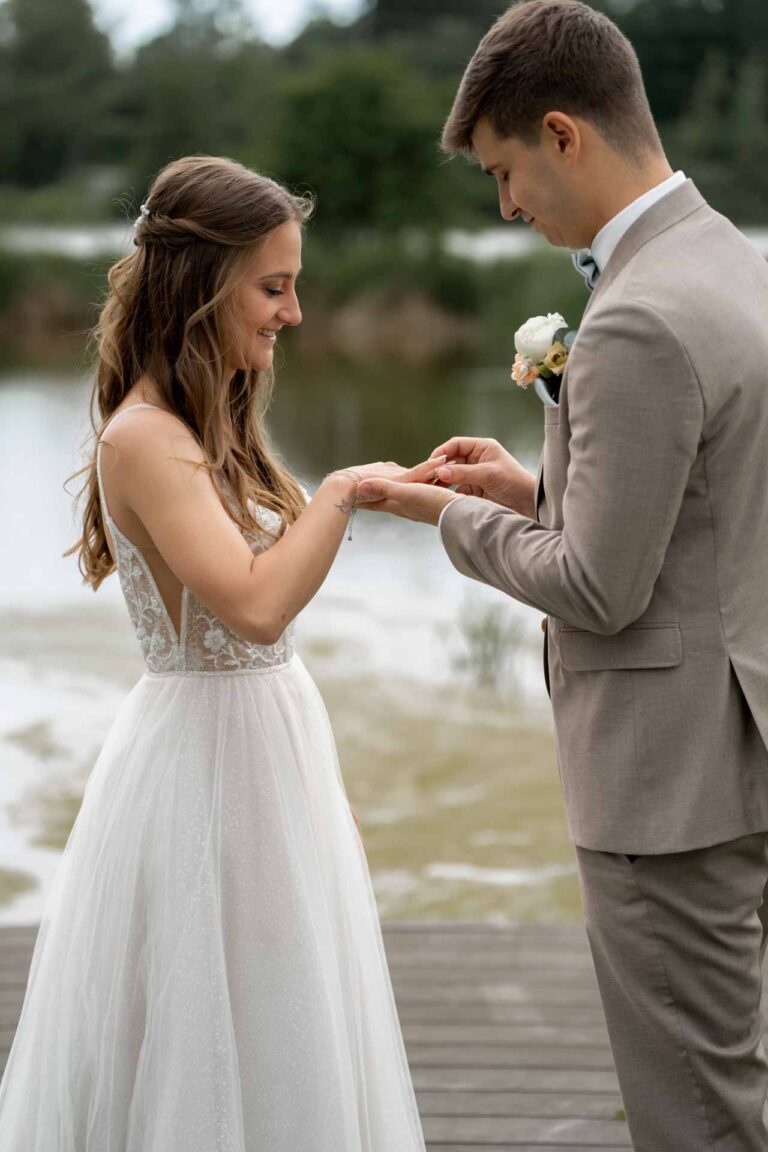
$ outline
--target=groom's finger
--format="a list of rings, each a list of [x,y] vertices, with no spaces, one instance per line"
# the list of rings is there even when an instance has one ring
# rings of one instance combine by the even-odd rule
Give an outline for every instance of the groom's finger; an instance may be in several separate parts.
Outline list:
[[[451,464],[437,468],[437,479],[447,486],[459,485],[469,485],[484,488],[489,478],[490,470],[489,465],[467,465]]]
[[[448,441],[434,449],[431,455],[432,459],[444,455],[449,459],[462,458],[468,458],[477,445],[477,438],[461,437],[453,437]]]
[[[357,498],[358,504],[378,503],[389,498],[391,489],[389,481],[382,479],[374,479],[372,480],[364,480],[358,485],[357,494]]]

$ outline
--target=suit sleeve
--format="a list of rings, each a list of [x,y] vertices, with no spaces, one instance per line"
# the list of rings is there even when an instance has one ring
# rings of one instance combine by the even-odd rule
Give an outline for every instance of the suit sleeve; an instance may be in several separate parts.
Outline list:
[[[646,611],[676,523],[703,429],[704,411],[700,387],[685,349],[665,321],[647,305],[625,301],[590,318],[578,336],[568,373],[569,457],[561,529],[551,529],[524,516],[472,495],[449,505],[441,523],[441,539],[455,568],[575,627],[609,635],[622,630]]]

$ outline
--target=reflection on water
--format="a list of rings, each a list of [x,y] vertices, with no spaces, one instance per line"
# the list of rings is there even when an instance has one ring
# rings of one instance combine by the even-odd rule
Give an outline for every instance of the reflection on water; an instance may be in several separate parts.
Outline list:
[[[530,467],[535,467],[541,440],[541,403],[534,394],[517,388],[510,379],[508,367],[467,369],[463,366],[414,377],[401,369],[388,371],[375,366],[363,377],[358,369],[346,372],[337,365],[309,367],[280,374],[270,421],[276,440],[294,468],[317,479],[333,468],[358,463],[394,459],[408,466],[428,457],[434,448],[455,434],[491,436],[503,442]],[[290,345],[286,354],[290,364]]]
[[[548,704],[542,681],[540,615],[482,585],[466,581],[452,568],[433,528],[361,513],[322,591],[299,619],[297,642],[325,697],[334,723],[348,793],[361,817],[380,910],[384,917],[555,919],[580,917],[577,883],[560,800]],[[0,576],[0,748],[0,921],[25,922],[37,920],[90,769],[122,699],[143,668],[115,577],[95,594],[82,586],[74,558],[60,555],[77,538],[71,500],[61,484],[76,469],[89,428],[87,406],[90,384],[82,375],[62,374],[0,376],[0,503],[7,559]],[[535,470],[541,435],[540,403],[511,385],[506,368],[414,378],[374,368],[366,380],[335,365],[281,371],[271,421],[274,439],[287,463],[312,488],[330,469],[382,458],[413,464],[454,433],[493,435]],[[498,694],[478,688],[467,673],[465,620],[483,615],[484,605],[517,640]]]

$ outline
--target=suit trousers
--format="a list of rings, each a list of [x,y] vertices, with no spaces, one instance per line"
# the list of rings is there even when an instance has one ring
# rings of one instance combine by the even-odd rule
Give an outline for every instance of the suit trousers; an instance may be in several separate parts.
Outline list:
[[[768,830],[697,850],[669,854],[630,856],[576,847],[586,926],[627,1121],[635,1152],[766,1152],[768,1148],[768,1061],[763,1044],[762,966],[768,939]]]

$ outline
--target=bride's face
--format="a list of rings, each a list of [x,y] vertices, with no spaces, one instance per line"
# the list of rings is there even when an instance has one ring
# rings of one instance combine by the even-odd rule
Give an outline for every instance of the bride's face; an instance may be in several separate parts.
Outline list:
[[[234,311],[236,328],[227,354],[232,370],[241,369],[266,370],[271,366],[278,332],[285,325],[298,325],[302,318],[296,291],[296,281],[301,268],[302,233],[298,221],[288,220],[273,231],[255,254],[234,290]]]

